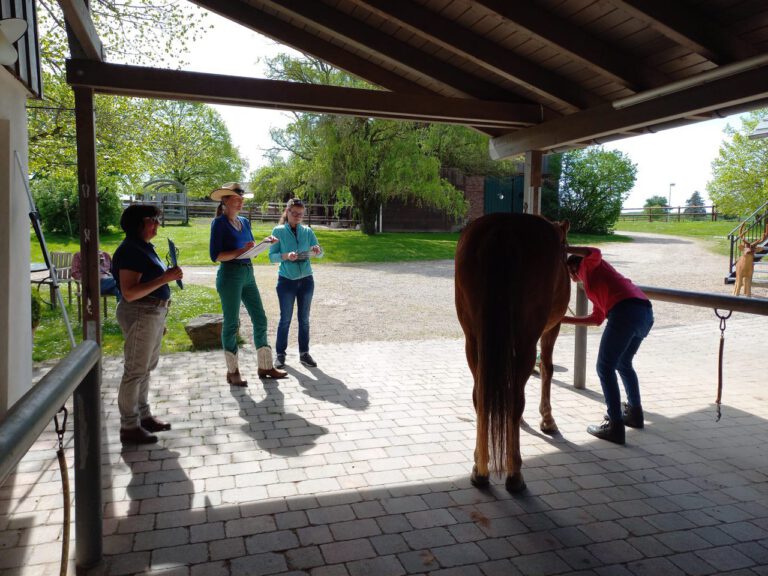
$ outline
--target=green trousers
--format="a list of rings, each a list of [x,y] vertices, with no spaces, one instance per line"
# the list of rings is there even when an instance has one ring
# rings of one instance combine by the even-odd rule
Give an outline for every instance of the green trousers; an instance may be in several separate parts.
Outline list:
[[[251,263],[243,264],[237,261],[234,263],[224,262],[220,264],[215,285],[221,300],[223,314],[222,343],[224,350],[236,354],[238,350],[237,340],[239,325],[240,304],[243,303],[252,321],[254,344],[257,349],[268,345],[267,334],[267,320]]]

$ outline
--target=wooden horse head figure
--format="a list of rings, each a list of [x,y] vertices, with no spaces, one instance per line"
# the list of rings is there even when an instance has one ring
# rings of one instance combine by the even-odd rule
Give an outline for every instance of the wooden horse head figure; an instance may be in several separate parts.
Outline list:
[[[751,291],[752,279],[754,271],[754,257],[760,245],[768,239],[768,220],[765,224],[765,230],[762,238],[751,243],[746,240],[746,222],[742,223],[738,231],[739,247],[742,253],[735,265],[735,273],[736,275],[733,294],[738,296],[743,288],[745,296],[751,297]]]
[[[557,431],[549,403],[552,368],[552,350],[570,298],[570,280],[565,264],[568,223],[553,223],[541,217],[525,214],[496,213],[477,219],[464,230],[457,246],[455,265],[455,298],[458,317],[465,335],[467,360],[474,379],[473,399],[477,416],[477,435],[472,483],[477,486],[488,486],[490,466],[497,472],[507,471],[506,488],[513,493],[526,487],[521,472],[520,424],[525,404],[524,387],[535,366],[537,342],[541,339],[542,378],[541,429],[550,433]]]

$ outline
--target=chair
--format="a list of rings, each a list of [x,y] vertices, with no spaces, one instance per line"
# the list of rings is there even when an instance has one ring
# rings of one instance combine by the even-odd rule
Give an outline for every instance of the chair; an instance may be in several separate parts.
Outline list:
[[[68,299],[70,306],[72,302],[72,283],[76,282],[71,275],[71,269],[73,254],[68,252],[50,252],[50,260],[52,265],[56,271],[56,281],[59,286],[66,284],[68,291]],[[33,280],[32,282],[38,284],[38,291],[43,284],[49,285],[50,291],[50,304],[52,308],[56,308],[56,297],[52,274],[49,269],[49,276],[40,280]]]
[[[77,301],[78,321],[79,323],[81,321],[82,311],[81,305],[82,289],[80,280],[73,279],[75,286],[75,292]],[[102,293],[103,307],[102,305],[104,317],[105,321],[108,316],[108,297],[116,297],[116,294],[112,293]]]

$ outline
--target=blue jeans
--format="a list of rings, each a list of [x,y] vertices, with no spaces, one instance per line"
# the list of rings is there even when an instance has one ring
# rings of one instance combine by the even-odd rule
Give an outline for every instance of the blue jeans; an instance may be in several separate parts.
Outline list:
[[[620,393],[616,373],[620,374],[629,406],[641,407],[641,403],[638,377],[631,363],[643,340],[649,333],[654,321],[652,308],[649,301],[631,298],[620,302],[611,309],[607,316],[608,321],[601,339],[596,367],[605,399],[608,415],[611,421],[621,421],[622,415]]]
[[[313,276],[309,276],[296,280],[291,280],[279,275],[276,289],[280,307],[280,318],[278,326],[275,349],[277,354],[286,354],[287,343],[290,325],[293,314],[294,302],[298,304],[298,322],[299,326],[298,341],[300,354],[309,352],[310,330],[309,318],[314,288]]]

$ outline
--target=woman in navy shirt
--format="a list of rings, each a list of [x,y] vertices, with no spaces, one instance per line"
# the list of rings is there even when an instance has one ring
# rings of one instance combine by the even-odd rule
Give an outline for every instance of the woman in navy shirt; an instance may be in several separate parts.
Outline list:
[[[267,320],[256,283],[250,258],[278,240],[269,235],[257,247],[252,234],[249,220],[238,215],[243,205],[244,190],[239,183],[231,183],[223,186],[212,193],[210,198],[220,201],[216,217],[211,224],[210,255],[212,261],[221,263],[217,274],[216,287],[221,299],[223,315],[222,340],[227,368],[227,382],[234,386],[247,386],[247,381],[242,379],[239,370],[237,338],[238,334],[240,303],[244,304],[252,321],[254,342],[257,353],[259,378],[283,378],[287,376],[286,372],[278,370],[273,366],[272,353],[267,341]],[[249,257],[241,257],[248,251]]]
[[[124,210],[119,224],[127,235],[113,256],[112,273],[122,296],[116,310],[116,317],[125,338],[124,351],[124,369],[118,393],[118,402],[121,419],[120,439],[122,443],[148,444],[157,442],[157,437],[153,433],[172,429],[171,425],[152,416],[148,400],[150,373],[157,365],[171,297],[169,283],[183,278],[183,271],[178,267],[167,269],[149,241],[156,236],[159,223],[159,212],[155,206],[134,204]]]

